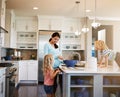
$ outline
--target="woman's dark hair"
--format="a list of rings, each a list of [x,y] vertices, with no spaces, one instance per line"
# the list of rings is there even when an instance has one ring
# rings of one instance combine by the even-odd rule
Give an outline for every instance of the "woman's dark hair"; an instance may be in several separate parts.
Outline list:
[[[50,40],[49,38],[49,43],[52,39],[52,38],[56,37],[56,36],[60,38],[60,34],[58,32],[54,32],[51,36]],[[54,44],[55,48],[58,48],[58,45],[56,44]]]

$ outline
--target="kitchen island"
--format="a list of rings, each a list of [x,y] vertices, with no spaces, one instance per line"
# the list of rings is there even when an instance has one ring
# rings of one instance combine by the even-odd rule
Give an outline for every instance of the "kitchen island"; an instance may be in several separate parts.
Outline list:
[[[63,97],[120,97],[120,70],[118,69],[112,68],[114,67],[102,68],[97,68],[96,70],[91,68],[77,68],[61,66],[60,68],[63,72]]]

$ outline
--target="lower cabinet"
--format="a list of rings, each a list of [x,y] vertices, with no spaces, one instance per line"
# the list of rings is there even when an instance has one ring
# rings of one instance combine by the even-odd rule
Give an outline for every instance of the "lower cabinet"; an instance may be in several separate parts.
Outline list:
[[[29,60],[31,61],[19,61],[19,82],[22,83],[38,83],[38,61],[34,60],[36,61],[32,60]]]
[[[103,78],[103,97],[120,97],[120,75],[116,76],[110,75],[112,76],[108,75],[104,75]]]
[[[112,74],[107,75],[101,74],[76,74],[67,73],[63,74],[63,97],[120,97],[120,75],[115,75],[117,74],[111,75]]]

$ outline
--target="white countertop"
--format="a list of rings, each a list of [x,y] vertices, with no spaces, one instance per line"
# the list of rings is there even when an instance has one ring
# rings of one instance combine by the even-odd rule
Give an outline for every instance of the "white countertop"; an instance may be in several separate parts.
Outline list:
[[[65,73],[77,73],[75,74],[79,73],[83,73],[86,74],[84,73],[89,74],[87,73],[92,74],[94,73],[95,74],[120,74],[120,69],[118,68],[110,67],[102,68],[98,68],[94,69],[86,67],[82,68],[78,67],[79,68],[74,67],[70,67],[62,66],[61,64],[60,69]]]

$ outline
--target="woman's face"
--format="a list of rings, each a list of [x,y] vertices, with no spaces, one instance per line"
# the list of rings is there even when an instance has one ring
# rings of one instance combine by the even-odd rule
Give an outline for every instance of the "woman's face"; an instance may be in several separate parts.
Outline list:
[[[52,43],[55,44],[59,41],[60,38],[57,36],[56,36],[52,38]]]

